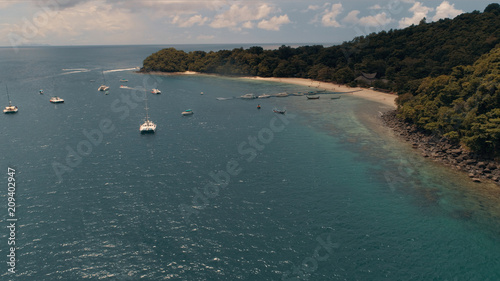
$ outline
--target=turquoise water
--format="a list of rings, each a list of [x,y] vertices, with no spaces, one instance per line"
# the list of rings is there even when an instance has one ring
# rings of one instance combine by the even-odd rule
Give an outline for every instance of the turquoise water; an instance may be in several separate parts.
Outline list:
[[[16,169],[17,262],[15,275],[8,274],[6,266],[0,274],[2,280],[285,280],[498,280],[500,257],[498,188],[486,185],[472,185],[466,177],[421,157],[394,137],[380,122],[379,112],[388,109],[382,105],[347,95],[336,101],[328,98],[332,93],[322,95],[320,100],[306,100],[303,96],[257,100],[232,99],[221,101],[216,97],[237,97],[247,94],[311,91],[307,87],[269,82],[207,76],[147,76],[133,71],[147,55],[158,50],[160,46],[126,46],[122,47],[72,47],[26,48],[15,54],[11,49],[0,49],[2,84],[7,83],[13,104],[19,107],[19,113],[0,117],[1,138],[0,158],[6,184],[8,166]],[[141,135],[138,129],[145,116],[142,90],[119,89],[121,83],[131,87],[160,88],[162,95],[148,94],[149,115],[158,126],[155,135]],[[0,255],[6,259],[8,230],[4,226],[0,236]],[[102,70],[110,87],[109,96],[97,91],[102,81]],[[48,100],[53,94],[64,98],[65,104],[51,105]],[[275,107],[288,109],[285,116],[277,116],[271,110]],[[195,112],[193,116],[183,117],[181,112],[189,108]],[[7,191],[0,194],[6,214]],[[0,99],[7,103],[2,85]],[[0,224],[9,225],[3,215]],[[198,46],[184,46],[189,51]]]

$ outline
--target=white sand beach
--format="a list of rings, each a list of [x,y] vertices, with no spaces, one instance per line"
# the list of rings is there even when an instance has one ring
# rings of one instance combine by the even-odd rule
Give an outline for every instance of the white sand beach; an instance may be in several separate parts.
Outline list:
[[[361,88],[360,87],[352,88],[344,85],[334,84],[335,83],[322,82],[309,79],[299,78],[278,78],[270,77],[272,78],[256,77],[245,77],[246,79],[250,79],[270,81],[300,85],[321,90],[333,91],[334,92],[339,92],[375,101],[396,108],[395,100],[398,96],[394,94],[389,94],[369,89]]]

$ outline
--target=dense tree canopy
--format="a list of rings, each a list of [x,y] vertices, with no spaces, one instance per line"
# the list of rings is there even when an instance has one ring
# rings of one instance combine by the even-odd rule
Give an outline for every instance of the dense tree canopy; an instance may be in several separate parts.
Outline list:
[[[451,139],[464,144],[474,151],[499,157],[500,147],[500,45],[482,57],[471,66],[458,66],[453,69],[450,75],[443,75],[433,78],[429,77],[424,79],[414,96],[410,94],[403,95],[398,98],[400,106],[400,116],[426,130],[439,133]]]

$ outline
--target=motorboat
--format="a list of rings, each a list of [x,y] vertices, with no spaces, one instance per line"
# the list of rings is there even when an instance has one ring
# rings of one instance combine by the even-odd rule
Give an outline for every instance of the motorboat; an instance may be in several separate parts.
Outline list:
[[[288,93],[284,92],[276,94],[276,97],[287,97],[288,95]]]
[[[280,109],[274,108],[273,111],[275,113],[284,114],[286,113],[286,109]]]
[[[63,99],[59,97],[51,97],[49,101],[52,103],[64,103],[64,99]]]
[[[260,99],[267,98],[271,97],[271,95],[265,94],[261,94],[263,95],[259,95],[258,98]]]
[[[195,113],[190,109],[188,109],[183,112],[182,113],[183,116],[191,115]]]
[[[161,94],[161,91],[158,89],[152,89],[151,93],[156,94]]]
[[[241,98],[244,99],[253,99],[258,98],[253,94],[244,94],[246,95],[242,95]]]

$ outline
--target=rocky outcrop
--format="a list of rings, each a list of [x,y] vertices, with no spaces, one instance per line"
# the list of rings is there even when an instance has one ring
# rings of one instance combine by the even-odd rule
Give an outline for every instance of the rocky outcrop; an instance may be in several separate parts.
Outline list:
[[[475,153],[468,151],[459,145],[450,142],[448,139],[434,135],[427,134],[419,130],[415,125],[409,124],[397,118],[396,111],[390,111],[383,114],[382,118],[385,124],[392,129],[403,139],[412,144],[413,149],[419,149],[423,157],[428,157],[459,170],[468,173],[472,181],[479,182],[490,180],[500,185],[500,164],[491,159],[487,159]]]

